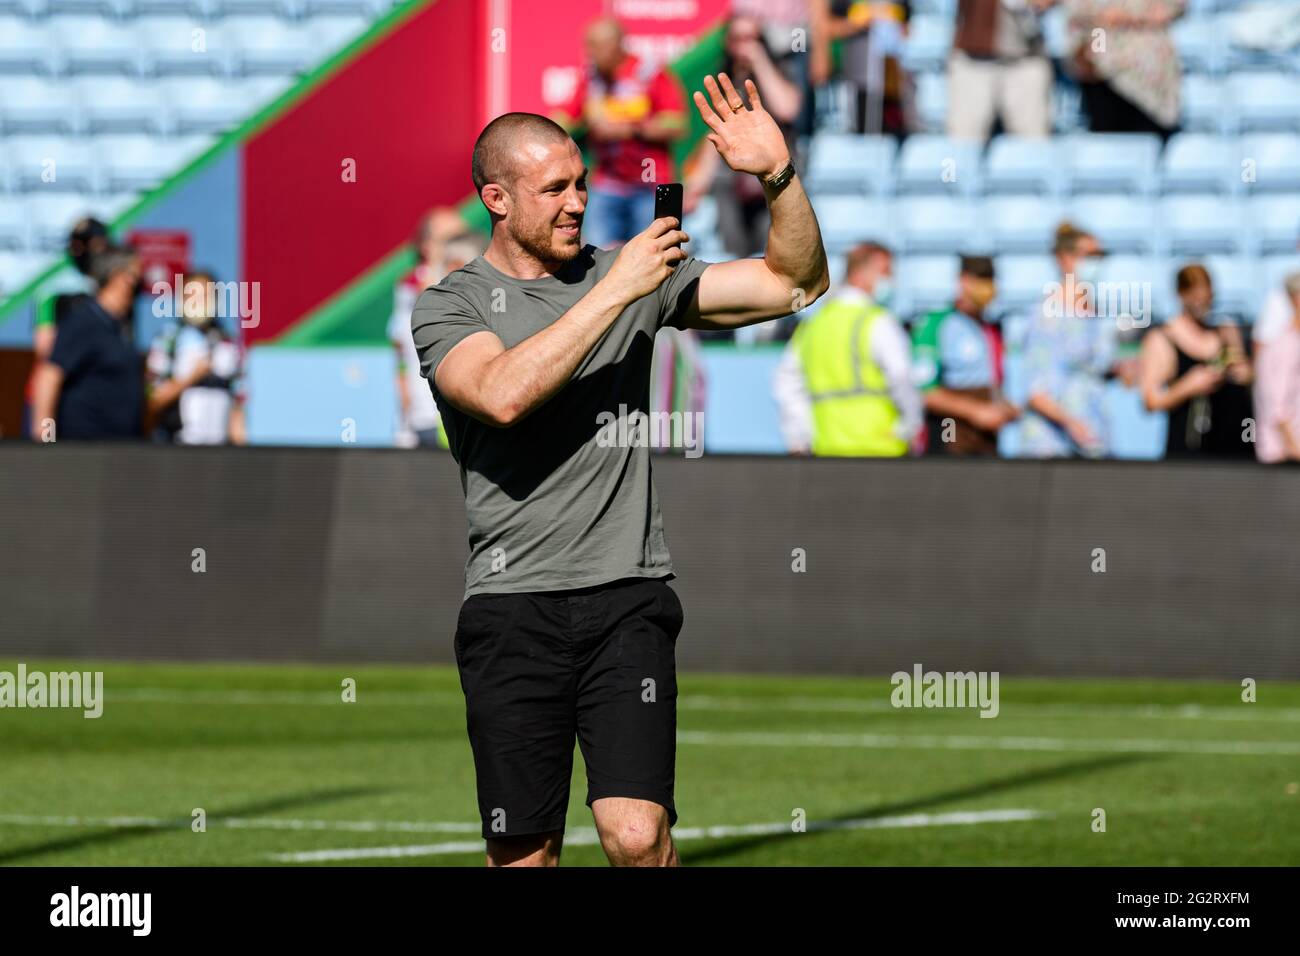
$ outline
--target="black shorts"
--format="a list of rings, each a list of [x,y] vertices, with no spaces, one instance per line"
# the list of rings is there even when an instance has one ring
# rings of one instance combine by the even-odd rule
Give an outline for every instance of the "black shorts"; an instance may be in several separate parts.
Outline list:
[[[565,830],[576,735],[587,769],[587,807],[602,797],[629,797],[652,801],[666,807],[671,825],[678,819],[674,804],[676,709],[675,643],[684,621],[681,603],[665,579],[628,578],[597,586],[563,591],[471,595],[461,606],[454,643],[461,683],[466,699],[467,728],[475,763],[478,799],[484,839]]]

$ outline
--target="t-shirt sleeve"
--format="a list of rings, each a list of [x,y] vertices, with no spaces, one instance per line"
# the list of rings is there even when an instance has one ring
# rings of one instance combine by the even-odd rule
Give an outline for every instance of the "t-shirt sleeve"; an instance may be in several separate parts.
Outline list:
[[[652,116],[663,114],[685,114],[685,98],[678,80],[668,71],[661,69],[654,77],[649,87],[649,94]]]
[[[473,334],[492,329],[463,295],[447,287],[440,285],[425,290],[417,300],[411,316],[411,333],[420,360],[422,376],[431,381],[439,364],[460,341]]]
[[[680,329],[685,329],[684,323],[690,314],[697,295],[700,276],[711,263],[689,256],[674,267],[673,272],[658,288],[660,305],[658,328],[669,326]]]
[[[62,370],[66,378],[76,375],[88,365],[92,357],[93,346],[90,341],[91,337],[83,323],[76,319],[69,318],[59,325],[50,358],[51,362]]]

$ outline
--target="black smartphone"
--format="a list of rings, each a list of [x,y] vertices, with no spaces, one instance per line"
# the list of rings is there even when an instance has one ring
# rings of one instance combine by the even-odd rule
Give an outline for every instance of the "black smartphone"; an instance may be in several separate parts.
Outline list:
[[[683,215],[683,185],[679,183],[656,184],[655,191],[655,197],[654,218],[673,217],[677,219],[680,225]]]
[[[679,183],[666,183],[656,185],[655,190],[654,220],[665,217],[673,217],[678,221],[680,229],[683,217],[683,185]]]

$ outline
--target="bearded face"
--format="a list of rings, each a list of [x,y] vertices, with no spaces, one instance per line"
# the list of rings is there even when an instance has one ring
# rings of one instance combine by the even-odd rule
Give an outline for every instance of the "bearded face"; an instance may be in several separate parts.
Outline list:
[[[528,143],[518,151],[515,181],[505,189],[510,210],[501,225],[516,244],[529,255],[546,264],[563,264],[575,258],[582,249],[581,226],[587,200],[586,171],[581,155],[570,138],[562,142],[548,144]]]

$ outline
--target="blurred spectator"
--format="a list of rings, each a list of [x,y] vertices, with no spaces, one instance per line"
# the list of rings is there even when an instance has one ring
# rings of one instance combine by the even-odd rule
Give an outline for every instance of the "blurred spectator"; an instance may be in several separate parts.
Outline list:
[[[1292,307],[1289,294],[1283,285],[1269,290],[1251,329],[1252,342],[1257,362],[1261,356],[1265,346],[1285,330],[1292,320]],[[1300,252],[1300,241],[1297,241],[1297,251]]]
[[[706,138],[702,138],[692,157],[691,169],[684,184],[683,207],[685,213],[694,212],[704,194],[712,194],[717,202],[719,232],[728,253],[735,258],[746,258],[765,251],[770,218],[761,182],[753,175],[736,173],[722,161],[716,147]],[[721,71],[728,75],[738,90],[744,90],[745,79],[753,79],[766,110],[773,116],[783,133],[792,158],[797,154],[794,131],[802,100],[801,91],[775,66],[770,52],[755,20],[736,16],[728,22],[725,35],[724,60]]]
[[[671,144],[686,134],[685,99],[677,81],[665,70],[624,50],[622,27],[612,18],[601,18],[589,25],[586,34],[587,67],[571,102],[553,118],[572,131],[583,125],[596,164],[588,185],[588,201],[585,213],[588,241],[605,249],[623,242],[645,229],[653,219],[654,197],[653,184],[674,181]]]
[[[1279,330],[1257,360],[1257,378],[1254,397],[1257,416],[1256,452],[1259,460],[1265,462],[1300,461],[1300,271],[1287,276],[1285,287],[1291,313],[1291,321]]]
[[[1141,378],[1143,399],[1147,410],[1169,413],[1165,458],[1214,457],[1228,458],[1253,457],[1253,450],[1245,433],[1252,411],[1250,387],[1254,372],[1239,329],[1233,325],[1209,325],[1213,300],[1212,281],[1204,266],[1188,264],[1177,273],[1176,286],[1182,309],[1161,328],[1151,330],[1143,340]]]
[[[50,358],[36,370],[32,408],[31,436],[35,441],[121,439],[140,437],[145,396],[140,358],[134,347],[128,322],[141,280],[141,266],[134,250],[113,247],[93,255],[89,271],[98,291],[94,297],[77,298],[62,318]],[[49,420],[57,423],[57,431],[52,435],[45,425]]]
[[[917,322],[913,332],[914,380],[922,388],[927,426],[928,451],[957,455],[996,455],[999,429],[1019,416],[1020,410],[1002,397],[1003,349],[999,329],[986,320],[986,308],[996,295],[993,261],[987,256],[962,256],[956,300],[951,308],[930,313]]]
[[[153,339],[146,361],[149,412],[156,416],[153,433],[159,440],[189,445],[246,444],[246,435],[242,390],[242,360],[239,342],[218,322],[215,278],[208,272],[198,269],[185,276],[181,292],[182,316],[168,320]]]
[[[1068,14],[1070,37],[1068,42],[1070,70],[1081,86],[1082,102],[1092,132],[1154,133],[1166,140],[1179,129],[1181,65],[1168,28],[1186,11],[1185,0],[1063,0]]]
[[[105,250],[110,244],[108,229],[105,224],[91,216],[77,222],[68,235],[66,253],[76,270],[76,276],[68,276],[66,272],[60,272],[54,293],[41,300],[35,313],[33,329],[33,341],[34,363],[26,385],[25,394],[29,415],[33,401],[36,373],[52,352],[59,320],[81,299],[92,297],[96,289],[89,273],[92,257]]]
[[[789,450],[802,455],[895,457],[906,454],[922,423],[922,399],[911,379],[911,347],[907,335],[888,308],[892,290],[892,255],[889,249],[872,241],[857,245],[847,256],[845,283],[798,326],[776,372],[773,391],[779,408],[782,432]]]
[[[998,118],[1006,132],[1014,135],[1044,137],[1051,132],[1051,91],[1053,80],[1051,64],[1046,55],[1039,16],[1058,0],[959,0],[953,45],[948,64],[948,99],[947,132],[950,137],[984,141],[991,136]]]
[[[471,231],[456,211],[449,208],[431,211],[423,220],[415,238],[417,265],[398,284],[394,291],[394,308],[387,333],[397,352],[397,374],[396,381],[401,419],[396,443],[403,448],[421,445],[447,447],[447,439],[440,426],[440,416],[428,381],[421,376],[419,358],[411,334],[411,314],[416,300],[425,289],[438,283],[448,274],[461,268],[485,251],[486,243],[481,234]]]
[[[767,51],[782,74],[800,92],[801,106],[795,122],[796,137],[810,136],[813,130],[812,89],[810,74],[810,54],[816,50],[816,40],[813,29],[813,8],[822,0],[732,0],[731,17],[748,18],[758,23]],[[767,92],[762,83],[756,80],[766,104]],[[802,168],[798,155],[792,152],[798,168]]]
[[[660,413],[660,417],[650,420],[661,424],[661,430],[657,436],[652,436],[651,449],[657,452],[671,452],[677,447],[672,440],[671,419],[661,413],[681,413],[684,427],[686,415],[694,416],[691,420],[694,431],[689,435],[683,434],[683,442],[692,441],[702,452],[703,438],[702,430],[693,426],[701,421],[707,398],[707,379],[698,336],[694,330],[663,326],[654,337],[649,410],[651,414]],[[693,450],[687,445],[688,454]]]
[[[1031,319],[1024,344],[1024,367],[1028,396],[1021,434],[1021,453],[1027,457],[1104,456],[1110,448],[1108,421],[1105,407],[1106,381],[1116,363],[1117,328],[1110,317],[1097,318],[1096,288],[1102,252],[1098,239],[1066,222],[1057,228],[1053,251],[1062,277],[1059,288],[1050,290]]]
[[[841,53],[840,74],[847,87],[850,99],[854,133],[890,134],[902,140],[913,124],[908,120],[912,102],[911,81],[901,63],[903,40],[911,12],[910,0],[814,0],[816,5],[814,39],[817,49],[814,55],[814,82],[825,82],[830,61],[829,43],[839,40]]]

